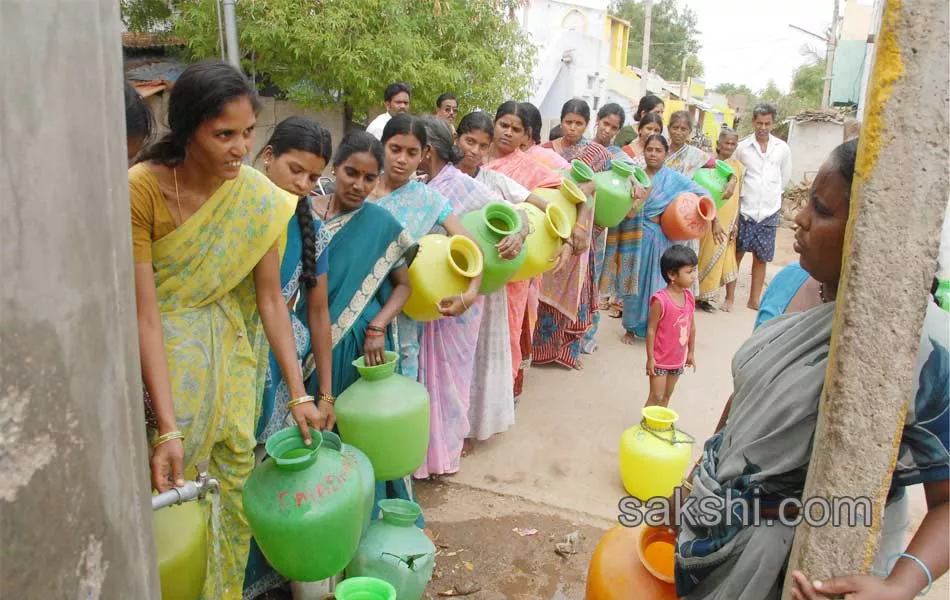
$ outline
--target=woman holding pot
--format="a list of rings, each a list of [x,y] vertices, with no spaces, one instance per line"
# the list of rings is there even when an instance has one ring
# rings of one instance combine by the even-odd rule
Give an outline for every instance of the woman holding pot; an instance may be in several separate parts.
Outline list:
[[[252,146],[259,100],[245,75],[221,61],[206,61],[190,65],[179,78],[169,97],[169,132],[144,152],[129,174],[136,299],[143,378],[155,412],[157,431],[150,431],[153,449],[150,461],[153,487],[162,493],[192,477],[199,462],[209,461],[209,475],[220,481],[221,519],[214,530],[209,530],[208,572],[202,597],[240,600],[251,535],[243,509],[242,488],[255,464],[255,423],[270,345],[291,394],[290,411],[306,442],[311,443],[310,428],[326,429],[329,410],[322,410],[305,390],[287,306],[280,290],[280,243],[298,201],[277,187],[263,174],[241,163]]]
[[[650,300],[654,294],[666,285],[660,266],[660,259],[663,253],[673,243],[665,234],[660,224],[660,217],[679,195],[685,192],[691,192],[698,195],[708,195],[704,188],[664,165],[669,147],[667,141],[660,135],[652,135],[646,141],[644,154],[647,174],[652,184],[639,216],[642,231],[639,253],[628,254],[625,261],[620,263],[617,280],[620,290],[637,291],[632,294],[623,294],[623,326],[626,332],[622,339],[625,344],[632,345],[637,337],[646,338],[650,306]]]
[[[521,148],[526,138],[532,135],[525,106],[509,100],[500,106],[495,114],[493,137],[484,168],[506,175],[528,190],[539,188],[558,188],[561,184],[561,175],[528,156]],[[518,397],[522,391],[524,371],[533,359],[532,336],[537,319],[538,301],[538,283],[536,279],[507,283],[506,288],[509,307],[508,311],[514,385],[513,396]]]

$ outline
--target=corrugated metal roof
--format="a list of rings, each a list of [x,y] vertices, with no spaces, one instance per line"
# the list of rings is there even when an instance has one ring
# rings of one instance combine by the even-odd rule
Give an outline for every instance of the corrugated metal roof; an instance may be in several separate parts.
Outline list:
[[[180,75],[185,69],[187,65],[171,58],[158,61],[153,62],[130,69],[126,72],[127,78],[132,81],[144,82],[161,81],[173,82],[177,80]]]

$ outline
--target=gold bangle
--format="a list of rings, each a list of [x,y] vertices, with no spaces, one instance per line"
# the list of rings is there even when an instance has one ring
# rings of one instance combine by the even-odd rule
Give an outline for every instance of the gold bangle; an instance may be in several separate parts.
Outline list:
[[[320,401],[324,401],[330,404],[330,405],[334,405],[335,401],[335,397],[330,394],[326,393],[320,393],[319,395],[319,399]]]
[[[693,490],[693,488],[692,484],[684,479],[681,483],[681,487],[685,488],[690,494]]]
[[[151,445],[153,449],[160,445],[172,440],[179,439],[184,440],[184,436],[181,431],[175,430],[159,436],[153,441]]]
[[[310,395],[305,395],[290,401],[287,404],[288,409],[291,409],[297,406],[305,403],[314,401],[314,397]]]

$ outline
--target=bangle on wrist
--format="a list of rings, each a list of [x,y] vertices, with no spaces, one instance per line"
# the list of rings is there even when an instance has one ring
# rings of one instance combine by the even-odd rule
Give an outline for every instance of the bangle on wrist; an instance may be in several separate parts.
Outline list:
[[[890,561],[890,567],[889,572],[893,567],[894,563],[901,558],[906,558],[916,563],[924,572],[927,578],[928,583],[926,588],[916,595],[919,597],[925,595],[930,591],[933,581],[931,571],[923,561],[914,555],[906,552],[904,552],[899,554],[892,556]]]
[[[331,405],[335,405],[335,397],[328,393],[321,392],[319,395],[319,401],[323,401],[328,403]]]
[[[366,333],[364,334],[368,337],[382,337],[385,335],[384,332],[372,329],[367,329]]]
[[[153,449],[160,445],[172,440],[179,439],[184,440],[184,436],[181,431],[175,430],[159,436],[154,439],[151,445]]]
[[[375,325],[371,323],[367,327],[368,330],[376,331],[381,333],[385,333],[385,328]]]
[[[310,395],[306,395],[295,399],[287,403],[287,408],[292,409],[297,406],[309,402],[314,402],[314,397]]]

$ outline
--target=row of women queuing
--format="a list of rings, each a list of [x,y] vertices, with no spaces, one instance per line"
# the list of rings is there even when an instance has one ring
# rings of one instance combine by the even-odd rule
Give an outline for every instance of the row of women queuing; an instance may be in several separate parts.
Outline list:
[[[649,299],[663,284],[658,258],[671,243],[655,221],[680,191],[697,190],[680,164],[698,161],[685,146],[690,122],[672,114],[667,142],[655,105],[635,115],[639,137],[621,146],[582,137],[591,115],[585,102],[572,99],[563,107],[560,138],[541,144],[541,114],[530,103],[506,102],[493,116],[473,112],[459,121],[456,141],[449,126],[439,119],[396,115],[385,125],[381,142],[365,132],[349,132],[334,149],[329,133],[313,121],[295,116],[280,123],[250,167],[243,163],[252,146],[259,99],[245,76],[224,62],[211,61],[191,65],[179,78],[169,97],[168,134],[149,144],[150,118],[134,91],[127,98],[130,192],[140,350],[152,452],[150,458],[153,489],[164,491],[194,476],[197,464],[208,461],[208,472],[220,482],[220,522],[210,531],[211,559],[203,599],[250,599],[285,585],[254,546],[240,496],[262,445],[275,431],[296,423],[307,441],[311,431],[335,428],[334,400],[359,377],[352,361],[362,356],[371,365],[387,361],[387,351],[397,351],[399,372],[424,384],[430,396],[431,428],[428,453],[415,478],[456,473],[466,439],[486,440],[514,423],[514,399],[523,389],[526,366],[550,362],[579,369],[582,354],[594,351],[600,296],[609,296],[630,337],[642,334]],[[432,231],[469,236],[458,216],[494,201],[546,205],[531,189],[557,187],[573,158],[601,171],[615,160],[641,161],[652,181],[648,195],[637,187],[631,216],[610,232],[595,228],[591,202],[580,204],[575,227],[560,249],[554,269],[534,280],[510,284],[489,296],[479,296],[477,277],[463,294],[441,301],[442,319],[425,323],[412,322],[401,310],[411,292],[408,271],[418,239]],[[377,497],[413,497],[411,476],[399,481],[377,482]],[[625,115],[608,105],[597,116],[598,131],[619,130]],[[518,255],[527,230],[507,236],[496,248],[503,258]],[[318,197],[311,192],[328,164],[337,182],[332,194]],[[729,244],[729,223],[709,234],[716,245]],[[733,134],[720,137],[719,157],[727,160]],[[716,290],[729,279],[725,265],[714,278]],[[428,175],[424,184],[413,177],[418,170]]]
[[[202,597],[220,599],[252,598],[284,584],[255,547],[243,510],[241,492],[269,436],[291,423],[310,444],[312,431],[335,428],[334,399],[359,377],[352,361],[362,356],[369,366],[385,362],[389,351],[398,351],[398,372],[424,384],[430,396],[431,430],[426,460],[413,476],[423,478],[457,472],[466,439],[484,440],[509,428],[514,422],[514,397],[520,393],[529,361],[577,366],[580,352],[591,348],[596,293],[593,212],[582,205],[575,229],[564,243],[549,275],[480,297],[477,277],[465,292],[440,302],[441,320],[418,324],[401,311],[411,292],[408,269],[418,239],[433,232],[470,236],[458,217],[494,201],[547,205],[530,189],[559,187],[568,158],[579,157],[602,170],[608,157],[580,138],[590,116],[586,103],[569,103],[570,114],[583,121],[554,145],[540,146],[540,113],[531,105],[507,101],[493,117],[473,112],[458,123],[458,145],[450,127],[441,119],[396,115],[385,126],[381,142],[363,131],[346,134],[334,151],[330,133],[313,121],[295,116],[280,123],[250,167],[244,163],[253,145],[259,99],[245,76],[224,62],[208,61],[188,66],[171,90],[167,133],[149,144],[151,117],[133,90],[127,97],[131,217],[139,336],[153,488],[160,492],[183,484],[203,462],[220,484],[220,518],[209,534],[215,550]],[[398,481],[377,482],[377,497],[413,497],[411,476]],[[501,257],[517,257],[528,231],[526,226],[496,246]],[[316,196],[311,192],[326,166],[331,165],[336,184],[332,195]],[[413,176],[420,170],[428,176],[426,185]]]

